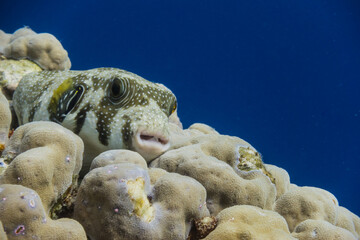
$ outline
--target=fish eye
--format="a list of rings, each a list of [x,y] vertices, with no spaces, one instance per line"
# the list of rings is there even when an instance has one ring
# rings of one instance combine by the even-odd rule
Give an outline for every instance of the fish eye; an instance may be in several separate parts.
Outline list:
[[[69,113],[75,106],[79,101],[84,91],[84,88],[81,86],[76,86],[74,90],[72,90],[69,94],[69,98],[68,103],[67,105],[64,113],[65,115]]]
[[[116,102],[120,100],[123,96],[125,93],[125,91],[122,85],[122,83],[120,79],[116,78],[115,77],[112,81],[108,90],[108,97],[109,97],[111,101]]]
[[[171,108],[170,109],[169,116],[176,111],[177,107],[177,101],[175,100]]]

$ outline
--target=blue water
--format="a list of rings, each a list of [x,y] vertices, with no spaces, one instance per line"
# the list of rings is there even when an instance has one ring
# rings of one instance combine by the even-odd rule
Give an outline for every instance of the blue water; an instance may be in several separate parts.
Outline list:
[[[360,10],[360,1],[293,0],[209,1],[184,0],[180,1],[68,1],[26,1],[9,0],[0,2],[0,29],[10,33],[25,25],[30,26],[35,32],[48,32],[55,35],[69,53],[73,69],[79,70],[100,67],[118,67],[134,72],[150,80],[163,83],[175,92],[179,103],[179,114],[185,127],[196,122],[207,123],[221,133],[240,137],[248,141],[263,154],[265,162],[282,167],[288,171],[293,183],[323,188],[333,193],[342,205],[360,216]]]

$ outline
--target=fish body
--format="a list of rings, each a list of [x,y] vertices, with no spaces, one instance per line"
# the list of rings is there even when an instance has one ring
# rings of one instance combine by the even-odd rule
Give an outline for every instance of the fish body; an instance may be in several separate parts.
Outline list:
[[[156,84],[146,80],[135,74],[115,68],[99,68],[85,71],[46,71],[31,73],[25,76],[20,82],[13,96],[13,104],[20,125],[34,121],[48,120],[56,122],[76,133],[83,139],[85,147],[83,171],[88,171],[93,158],[104,151],[112,149],[130,149],[138,152],[148,161],[160,155],[169,148],[169,135],[168,118],[176,109],[176,97],[170,90],[160,84]]]

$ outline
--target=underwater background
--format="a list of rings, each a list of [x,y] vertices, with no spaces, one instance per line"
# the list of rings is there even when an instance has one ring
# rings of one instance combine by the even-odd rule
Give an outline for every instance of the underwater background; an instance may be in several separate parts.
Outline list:
[[[170,1],[95,1],[91,0],[31,1],[5,0],[0,3],[0,29],[10,34],[24,26],[28,26],[38,33],[47,32],[58,38],[69,54],[73,70],[82,70],[100,67],[117,67],[133,72],[151,81],[163,83],[175,93],[178,99],[180,118],[185,128],[196,122],[206,123],[221,133],[240,137],[252,144],[263,156],[264,162],[281,167],[288,171],[292,183],[302,186],[314,186],[328,190],[336,196],[340,204],[360,216],[360,0],[279,0],[275,1],[261,0],[198,1],[194,0]]]

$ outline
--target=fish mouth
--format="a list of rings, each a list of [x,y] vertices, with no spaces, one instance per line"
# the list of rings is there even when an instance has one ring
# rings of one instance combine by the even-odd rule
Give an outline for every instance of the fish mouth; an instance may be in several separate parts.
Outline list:
[[[170,141],[168,137],[167,138],[164,134],[157,132],[153,132],[147,131],[141,130],[143,131],[139,131],[135,134],[133,144],[134,150],[144,157],[144,159],[148,162],[152,160],[160,155],[167,150],[170,146]]]

